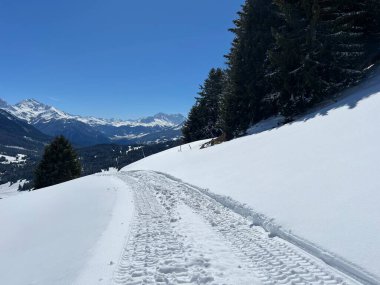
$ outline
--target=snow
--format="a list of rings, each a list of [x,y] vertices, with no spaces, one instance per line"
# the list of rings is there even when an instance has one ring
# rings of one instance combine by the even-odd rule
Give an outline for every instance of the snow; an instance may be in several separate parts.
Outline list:
[[[20,185],[22,186],[28,181],[24,180],[21,180],[17,182],[12,184],[10,182],[0,185],[0,199],[3,199],[21,194],[27,192],[22,191],[18,191]]]
[[[115,169],[106,170],[99,174],[85,177],[51,187],[14,196],[8,194],[11,185],[0,185],[0,196],[5,193],[6,199],[0,199],[0,284],[22,285],[27,284],[52,285],[75,284],[339,284],[380,284],[380,222],[378,163],[380,159],[378,126],[380,121],[380,72],[361,85],[352,89],[341,97],[340,101],[282,127],[276,127],[282,118],[272,118],[250,129],[251,135],[212,147],[199,149],[206,140],[182,146],[154,155],[128,166],[119,172]]]
[[[27,150],[27,149],[22,147],[16,146],[3,145],[5,146],[3,147],[9,148],[23,150]]]
[[[21,163],[25,162],[26,155],[22,154],[17,154],[15,157],[6,155],[0,154],[0,158],[4,158],[6,160],[2,162],[0,162],[2,164],[6,164]]]
[[[380,218],[380,182],[378,178],[380,155],[379,147],[380,143],[379,127],[380,121],[380,75],[378,71],[362,84],[346,92],[337,103],[327,106],[316,112],[307,115],[291,124],[238,139],[205,149],[198,149],[204,141],[191,144],[192,148],[183,145],[180,152],[178,147],[149,157],[126,167],[123,171],[140,170],[153,170],[169,174],[184,181],[241,202],[264,219],[266,224],[277,225],[274,231],[295,243],[301,244],[311,252],[338,267],[358,277],[366,276],[380,284]]]
[[[29,284],[49,285],[56,284],[97,284],[103,281],[106,285],[113,278],[114,264],[118,261],[128,230],[129,223],[133,212],[133,208],[131,192],[127,185],[118,178],[105,174],[82,178],[58,185],[6,199],[0,200],[0,284],[24,285]]]
[[[0,238],[0,284],[37,284],[41,285],[72,284],[76,285],[89,284],[240,284],[339,284],[354,285],[359,283],[355,280],[281,238],[271,236],[261,227],[253,225],[250,217],[245,217],[232,208],[214,198],[207,192],[163,174],[147,171],[117,172],[114,168],[97,175],[89,176],[58,185],[0,201],[0,227],[2,231]]]
[[[113,140],[118,141],[116,140],[127,139],[136,139],[141,138],[149,134],[147,133],[139,133],[141,134],[136,134],[120,135],[116,135],[111,138]]]
[[[163,174],[147,171],[119,172],[118,177],[131,187],[134,193],[135,213],[128,238],[114,275],[114,284],[243,284],[345,284],[349,285],[358,284],[357,282],[299,248],[280,238],[271,236],[261,227],[253,226],[251,221],[220,203],[201,190]]]

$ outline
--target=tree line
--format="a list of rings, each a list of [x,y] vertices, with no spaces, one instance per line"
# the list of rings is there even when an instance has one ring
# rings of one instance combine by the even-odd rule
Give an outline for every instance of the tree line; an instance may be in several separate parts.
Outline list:
[[[304,112],[316,104],[330,98],[338,92],[359,82],[363,77],[368,66],[379,60],[380,28],[380,1],[376,0],[246,0],[231,30],[235,35],[229,52],[226,56],[227,69],[213,68],[202,86],[182,131],[185,142],[220,136],[227,140],[244,134],[250,126],[271,116],[281,115],[290,122],[295,116]]]

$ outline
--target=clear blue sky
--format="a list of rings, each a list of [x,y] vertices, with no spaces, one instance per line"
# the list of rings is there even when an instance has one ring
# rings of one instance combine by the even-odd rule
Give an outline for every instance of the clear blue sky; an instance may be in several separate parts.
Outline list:
[[[0,8],[0,97],[12,104],[27,98],[33,98],[48,104],[56,106],[72,114],[91,115],[108,118],[134,118],[153,114],[160,111],[186,114],[193,103],[199,86],[203,81],[211,67],[225,66],[223,55],[228,52],[233,35],[229,31],[243,0],[160,0],[133,1],[129,0],[1,0]]]

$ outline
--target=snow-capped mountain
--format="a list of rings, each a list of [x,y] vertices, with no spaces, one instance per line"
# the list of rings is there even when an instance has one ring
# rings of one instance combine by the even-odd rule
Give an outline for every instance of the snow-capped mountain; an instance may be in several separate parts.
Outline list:
[[[44,134],[38,130],[34,127],[19,119],[7,112],[1,109],[0,110],[0,148],[3,153],[5,148],[30,150],[33,151],[40,149],[43,149],[44,145],[50,140],[50,137]]]
[[[93,117],[84,117],[67,113],[52,106],[46,105],[33,99],[28,99],[20,102],[13,106],[9,105],[4,101],[0,99],[0,107],[18,118],[23,120],[34,126],[42,132],[51,136],[63,134],[75,144],[80,145],[90,145],[113,142],[122,144],[136,142],[147,143],[147,142],[168,140],[176,138],[180,136],[180,126],[186,118],[180,114],[171,115],[160,113],[154,116],[149,117],[136,120],[125,120],[105,119]]]

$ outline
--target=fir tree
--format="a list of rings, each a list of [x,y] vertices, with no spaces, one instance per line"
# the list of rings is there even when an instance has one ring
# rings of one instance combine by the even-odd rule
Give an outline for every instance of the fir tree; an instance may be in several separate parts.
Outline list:
[[[291,117],[296,114],[303,111],[312,104],[315,99],[321,97],[321,93],[323,89],[322,82],[319,77],[320,65],[319,57],[322,55],[322,47],[316,36],[317,24],[319,13],[319,6],[317,0],[294,1],[278,0],[276,2],[283,18],[283,24],[275,33],[276,43],[273,48],[269,53],[270,57],[271,72],[269,79],[272,83],[272,99],[276,102],[281,113],[287,117]]]
[[[331,93],[336,92],[358,81],[362,76],[363,63],[366,55],[365,46],[365,35],[367,16],[366,7],[368,0],[340,0],[338,1],[326,1],[321,7],[321,37],[325,44],[325,48],[328,52],[329,70],[330,81],[334,86]]]
[[[220,113],[220,104],[223,92],[225,77],[224,71],[219,68],[215,69],[213,68],[209,73],[208,77],[200,88],[199,97],[196,98],[196,103],[192,108],[182,130],[185,142],[189,142],[202,139],[215,137],[221,135],[221,130],[218,124]]]
[[[58,136],[60,137],[55,138],[50,145],[46,146],[45,151],[43,157],[36,170],[35,175],[34,185],[35,189],[37,189],[50,186],[67,181],[80,177],[81,171],[81,166],[78,159],[77,155],[73,149],[69,141],[62,136]]]
[[[204,135],[202,127],[204,123],[203,122],[203,116],[199,102],[196,102],[194,106],[192,107],[190,111],[187,119],[182,129],[182,131],[184,143],[186,143],[194,141],[203,139],[205,135]]]
[[[380,0],[367,0],[366,7],[367,14],[366,31],[367,48],[369,56],[369,64],[372,64],[377,61],[380,61],[380,4]]]
[[[238,14],[238,19],[234,21],[235,27],[231,30],[235,35],[230,52],[226,57],[228,61],[228,85],[223,102],[223,124],[226,137],[230,139],[245,132],[250,124],[257,122],[266,117],[273,114],[274,111],[271,104],[264,100],[268,90],[268,82],[265,81],[265,69],[266,55],[274,41],[271,31],[271,28],[277,24],[277,18],[275,8],[271,1],[263,0],[247,0]]]
[[[318,102],[327,98],[333,94],[356,82],[362,77],[363,61],[365,54],[364,35],[366,14],[364,1],[342,0],[309,0],[297,1],[275,0],[281,13],[284,23],[275,33],[276,43],[274,47],[270,52],[270,62],[271,70],[270,79],[273,83],[272,97],[277,103],[282,114],[290,118],[299,113],[304,111]]]

